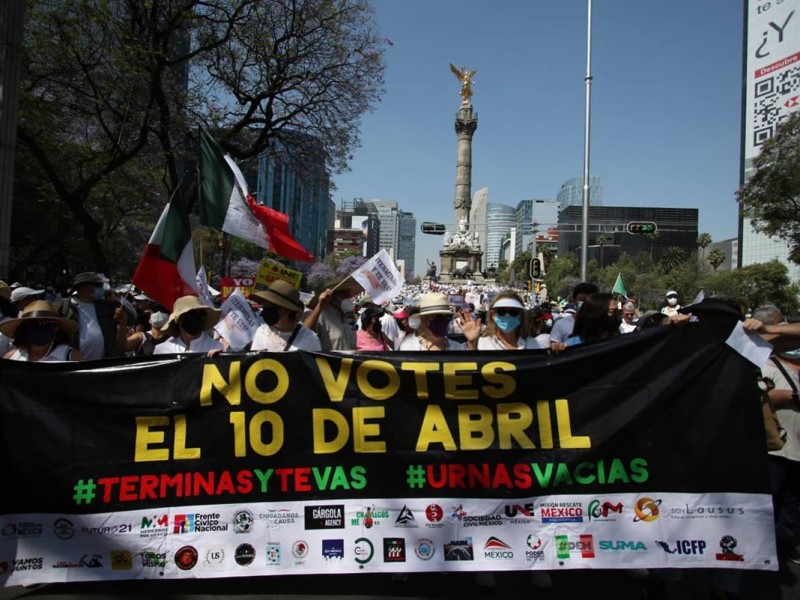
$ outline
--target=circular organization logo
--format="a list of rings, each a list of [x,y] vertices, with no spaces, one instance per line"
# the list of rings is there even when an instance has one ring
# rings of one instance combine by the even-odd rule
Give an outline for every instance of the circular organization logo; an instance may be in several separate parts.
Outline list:
[[[197,564],[198,558],[198,552],[193,546],[183,546],[175,553],[175,562],[179,569],[184,570],[190,570]]]
[[[15,523],[7,523],[2,529],[2,535],[7,536],[14,536],[17,532],[17,528]]]
[[[435,553],[435,544],[430,538],[422,538],[417,541],[415,548],[415,553],[418,558],[426,561],[431,559]]]
[[[237,564],[241,566],[248,566],[254,561],[256,553],[254,547],[249,544],[245,543],[240,545],[236,548],[234,558]]]
[[[297,559],[302,559],[306,557],[308,553],[308,545],[306,541],[298,540],[293,544],[292,549],[292,555]]]
[[[222,564],[224,561],[225,553],[223,548],[212,548],[207,551],[206,556],[206,561],[210,564]]]
[[[250,533],[253,527],[254,520],[253,515],[249,510],[244,509],[236,512],[233,519],[233,529],[235,533]]]
[[[638,500],[637,501],[634,508],[636,515],[632,521],[637,522],[643,521],[646,522],[652,522],[659,518],[659,507],[662,503],[662,499],[655,500],[645,497]]]
[[[374,546],[370,540],[362,537],[355,540],[355,547],[354,551],[355,555],[355,561],[362,566],[371,561],[374,555]]]
[[[539,549],[542,545],[542,540],[534,534],[530,534],[527,538],[526,543],[531,550],[535,550]]]
[[[53,530],[56,537],[63,540],[71,539],[75,534],[73,523],[69,520],[65,518],[58,518],[53,525]]]
[[[430,504],[425,510],[426,517],[431,523],[436,523],[442,520],[444,513],[442,507],[437,504]]]

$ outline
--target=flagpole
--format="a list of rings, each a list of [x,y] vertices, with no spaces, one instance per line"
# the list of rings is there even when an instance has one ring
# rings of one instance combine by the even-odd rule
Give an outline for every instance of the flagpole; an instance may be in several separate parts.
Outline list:
[[[585,102],[584,158],[582,212],[581,254],[580,271],[582,281],[587,281],[588,275],[588,238],[589,216],[589,203],[590,143],[590,123],[591,89],[592,78],[591,71],[591,35],[592,13],[592,0],[588,0],[587,31],[587,56],[585,81],[586,85]]]

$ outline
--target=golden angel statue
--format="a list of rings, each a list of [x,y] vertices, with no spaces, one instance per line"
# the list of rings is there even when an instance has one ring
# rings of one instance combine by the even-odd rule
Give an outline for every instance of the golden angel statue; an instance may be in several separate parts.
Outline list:
[[[467,70],[465,66],[459,69],[450,62],[450,70],[454,73],[461,83],[462,87],[461,88],[460,94],[462,98],[462,104],[469,104],[472,93],[472,77],[476,74],[477,70]]]

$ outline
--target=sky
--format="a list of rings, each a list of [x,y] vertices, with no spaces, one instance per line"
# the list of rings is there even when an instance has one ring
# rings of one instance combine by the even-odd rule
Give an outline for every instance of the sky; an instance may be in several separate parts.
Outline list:
[[[522,199],[555,199],[563,182],[583,174],[587,55],[587,0],[373,0],[376,21],[385,39],[385,93],[375,110],[362,118],[361,147],[356,150],[348,172],[333,177],[335,205],[354,198],[396,200],[401,209],[414,213],[418,224],[429,220],[453,226],[457,139],[453,123],[461,101],[459,84],[448,64],[475,70],[472,102],[479,121],[473,140],[472,192],[489,187],[489,201],[514,206]],[[699,208],[699,232],[709,232],[715,241],[736,237],[741,137],[743,4],[742,0],[599,0],[592,6],[590,175],[601,177],[603,205]],[[417,231],[415,274],[424,274],[427,259],[438,263],[442,238]]]

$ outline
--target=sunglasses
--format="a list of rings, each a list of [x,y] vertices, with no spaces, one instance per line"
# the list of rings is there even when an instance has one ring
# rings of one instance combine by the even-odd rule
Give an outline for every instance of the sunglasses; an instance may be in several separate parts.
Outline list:
[[[522,311],[517,308],[506,308],[500,307],[502,308],[495,308],[494,311],[497,315],[502,316],[508,315],[513,316],[520,316]]]

